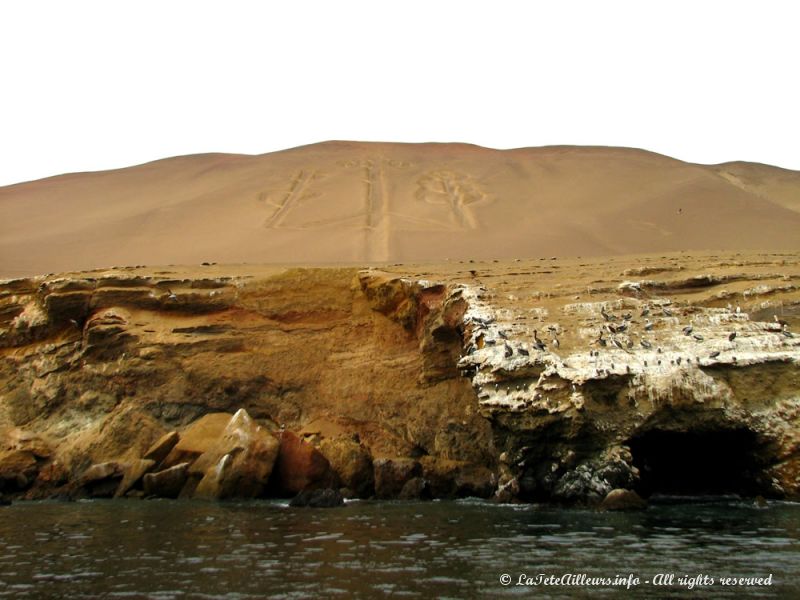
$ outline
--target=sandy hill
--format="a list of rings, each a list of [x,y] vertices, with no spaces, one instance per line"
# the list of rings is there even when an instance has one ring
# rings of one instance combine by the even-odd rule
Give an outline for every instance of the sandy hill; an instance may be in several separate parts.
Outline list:
[[[223,263],[351,263],[623,254],[712,249],[774,251],[797,250],[800,246],[800,172],[741,162],[710,166],[691,164],[641,150],[598,147],[545,147],[501,151],[463,144],[416,144],[328,142],[258,156],[211,154],[171,158],[120,170],[65,175],[0,188],[0,276],[8,277],[115,265]]]

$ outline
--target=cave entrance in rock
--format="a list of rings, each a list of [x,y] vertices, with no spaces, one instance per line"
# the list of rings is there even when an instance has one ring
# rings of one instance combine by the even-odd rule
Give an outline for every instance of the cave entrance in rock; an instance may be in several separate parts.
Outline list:
[[[759,479],[761,468],[758,462],[757,437],[753,431],[744,428],[680,432],[658,429],[652,429],[636,435],[628,441],[633,458],[633,462],[640,472],[640,480],[637,490],[643,497],[654,494],[677,495],[705,495],[738,494],[744,496],[753,496],[763,492]]]

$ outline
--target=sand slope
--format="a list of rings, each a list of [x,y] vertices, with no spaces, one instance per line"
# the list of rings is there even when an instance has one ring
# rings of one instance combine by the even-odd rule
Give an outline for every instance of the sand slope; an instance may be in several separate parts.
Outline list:
[[[500,151],[462,144],[412,144],[328,142],[257,156],[212,154],[172,158],[114,171],[72,174],[0,188],[0,276],[6,277],[117,265],[215,262],[286,263],[347,263],[623,254],[710,249],[779,251],[800,249],[800,173],[752,163],[729,163],[711,166],[694,165],[642,150],[595,147],[548,147]]]

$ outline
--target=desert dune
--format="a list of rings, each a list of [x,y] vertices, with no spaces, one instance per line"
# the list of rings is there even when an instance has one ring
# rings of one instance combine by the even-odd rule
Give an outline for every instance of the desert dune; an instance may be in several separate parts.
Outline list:
[[[604,147],[551,147],[496,150],[465,144],[420,144],[327,142],[261,155],[206,154],[171,158],[113,171],[68,174],[0,188],[0,277],[13,277],[111,266],[215,263],[348,264],[562,256],[598,256],[696,250],[788,251],[800,248],[800,173],[771,166],[740,162],[711,165],[691,164],[642,150]]]

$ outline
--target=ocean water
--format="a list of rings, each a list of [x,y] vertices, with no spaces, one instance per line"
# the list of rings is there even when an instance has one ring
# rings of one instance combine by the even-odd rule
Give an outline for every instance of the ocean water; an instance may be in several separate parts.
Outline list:
[[[602,513],[525,505],[509,506],[469,500],[420,503],[354,502],[337,509],[296,509],[277,502],[212,503],[159,500],[20,503],[0,508],[0,598],[149,598],[165,600],[187,598],[482,598],[525,597],[548,598],[800,598],[800,505],[776,502],[760,508],[743,501],[721,499],[713,502],[661,504],[636,513]],[[767,586],[746,581],[722,583],[720,578],[769,578]]]

